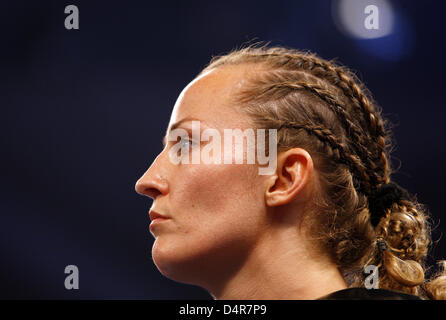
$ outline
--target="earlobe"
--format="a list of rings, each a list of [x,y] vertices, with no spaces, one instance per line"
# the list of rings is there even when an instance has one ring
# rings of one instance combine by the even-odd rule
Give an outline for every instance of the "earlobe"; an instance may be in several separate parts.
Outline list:
[[[312,175],[313,167],[313,162],[311,157],[306,150],[299,148],[292,148],[278,155],[278,157],[276,173],[269,178],[265,193],[265,198],[267,206],[275,206],[284,205],[291,202],[298,197],[303,197],[304,195],[303,191],[308,185]]]
[[[267,183],[267,187],[265,193],[265,199],[267,206],[276,206],[276,200],[275,196],[276,188],[277,181],[279,178],[277,174],[275,174],[271,176]]]

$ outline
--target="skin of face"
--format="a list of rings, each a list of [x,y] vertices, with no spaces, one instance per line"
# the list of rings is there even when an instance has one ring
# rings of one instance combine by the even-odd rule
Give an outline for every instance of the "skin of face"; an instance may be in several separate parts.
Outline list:
[[[154,199],[151,209],[170,218],[150,229],[155,239],[152,250],[152,257],[159,271],[167,277],[181,282],[206,285],[216,277],[224,278],[229,277],[243,266],[245,260],[253,250],[268,227],[264,197],[267,182],[266,177],[258,174],[258,166],[251,164],[207,164],[175,164],[170,161],[168,152],[174,142],[169,142],[136,184],[136,191]],[[241,129],[252,128],[250,121],[229,98],[243,83],[245,68],[212,70],[196,78],[181,92],[172,111],[169,126],[185,119],[178,127],[187,130],[192,128],[192,119],[200,122],[201,131],[207,128],[216,128],[223,135],[223,129]]]

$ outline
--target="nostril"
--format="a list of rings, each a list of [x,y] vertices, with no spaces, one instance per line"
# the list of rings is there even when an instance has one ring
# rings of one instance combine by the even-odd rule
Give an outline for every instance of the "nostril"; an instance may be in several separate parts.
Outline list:
[[[155,188],[148,188],[144,190],[144,194],[153,199],[154,201],[160,194],[161,196],[161,192]]]

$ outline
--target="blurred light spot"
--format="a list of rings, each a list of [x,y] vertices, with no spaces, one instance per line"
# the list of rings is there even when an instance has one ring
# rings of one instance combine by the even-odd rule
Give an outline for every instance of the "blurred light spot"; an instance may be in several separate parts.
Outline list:
[[[332,5],[332,14],[336,27],[345,35],[351,38],[360,49],[364,51],[369,55],[385,60],[396,62],[408,58],[414,50],[415,34],[413,27],[401,10],[397,10],[390,5],[389,1],[385,0],[333,0]],[[371,5],[378,9],[378,14],[379,18],[378,23],[379,29],[367,28],[366,20],[373,12],[365,9]],[[370,18],[368,22],[370,28]]]
[[[371,39],[383,37],[392,33],[394,20],[393,10],[390,4],[387,0],[334,0],[332,3],[332,13],[334,21],[338,29],[343,33],[353,38],[360,39]],[[372,23],[379,28],[370,28],[370,24],[372,16],[378,17]]]
[[[354,41],[364,51],[371,55],[384,60],[395,62],[409,58],[412,54],[415,48],[415,33],[413,27],[405,17],[399,14],[396,14],[394,28],[393,32],[387,36],[375,39],[367,40],[363,39]]]

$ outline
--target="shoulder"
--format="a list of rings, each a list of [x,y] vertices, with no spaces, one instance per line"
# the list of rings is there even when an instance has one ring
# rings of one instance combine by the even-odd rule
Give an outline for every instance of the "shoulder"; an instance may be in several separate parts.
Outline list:
[[[417,296],[389,290],[381,289],[352,288],[346,289],[334,292],[326,296],[319,298],[319,300],[422,300]]]

